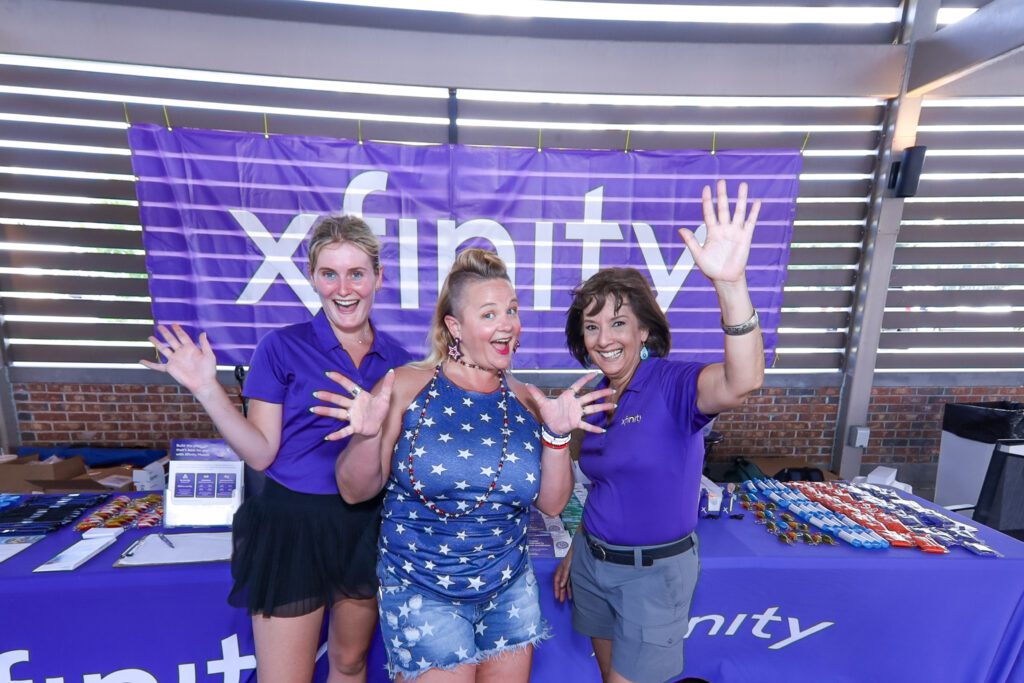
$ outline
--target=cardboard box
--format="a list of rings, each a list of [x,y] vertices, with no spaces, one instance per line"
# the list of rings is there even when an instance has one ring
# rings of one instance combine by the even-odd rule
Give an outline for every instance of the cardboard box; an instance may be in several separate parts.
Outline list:
[[[815,468],[821,470],[825,481],[834,481],[838,479],[838,476],[825,468],[814,464],[800,458],[790,457],[747,457],[748,461],[758,466],[765,475],[769,477],[773,477],[784,469],[795,468]]]
[[[47,493],[90,492],[126,492],[134,490],[133,473],[133,468],[129,466],[117,466],[104,468],[89,469],[83,474],[72,478],[55,480],[35,480],[28,482],[34,490]]]
[[[59,480],[68,480],[85,474],[86,470],[83,459],[77,456],[46,463],[41,463],[37,455],[31,455],[18,458],[10,462],[0,463],[0,492],[23,493],[29,493],[40,489],[30,482],[51,482]]]

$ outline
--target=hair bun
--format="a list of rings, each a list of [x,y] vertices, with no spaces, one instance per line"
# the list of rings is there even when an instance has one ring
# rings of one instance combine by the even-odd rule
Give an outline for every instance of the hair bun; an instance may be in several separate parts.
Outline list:
[[[457,255],[450,271],[449,276],[463,272],[477,275],[484,279],[509,279],[506,265],[495,252],[480,248],[469,248],[462,251]]]

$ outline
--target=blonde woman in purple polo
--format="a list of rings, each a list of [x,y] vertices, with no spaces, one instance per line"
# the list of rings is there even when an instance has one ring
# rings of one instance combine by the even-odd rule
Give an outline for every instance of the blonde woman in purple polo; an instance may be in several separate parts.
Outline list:
[[[179,325],[158,328],[162,338],[148,338],[165,358],[165,363],[141,362],[148,367],[169,374],[196,397],[230,445],[250,467],[267,473],[265,489],[245,502],[233,519],[232,589],[228,603],[248,610],[252,617],[258,679],[275,683],[308,683],[312,678],[323,619],[328,615],[329,683],[366,681],[366,657],[377,622],[376,545],[379,527],[380,497],[352,506],[340,498],[334,476],[334,462],[348,441],[324,440],[339,427],[335,418],[312,413],[309,406],[335,385],[324,375],[328,371],[342,371],[351,379],[353,392],[370,388],[390,370],[411,360],[402,345],[371,323],[370,313],[383,276],[378,239],[362,219],[351,216],[330,216],[319,220],[309,239],[309,275],[323,307],[311,320],[273,330],[262,338],[250,363],[243,394],[250,400],[248,415],[244,417],[216,379],[216,359],[204,332],[196,345]]]
[[[671,343],[670,329],[646,279],[632,267],[601,270],[575,291],[566,324],[567,344],[574,357],[584,366],[594,365],[606,375],[598,388],[613,387],[617,406],[612,414],[594,413],[586,421],[608,428],[605,433],[584,433],[579,464],[593,483],[573,546],[554,576],[557,599],[573,598],[573,627],[590,638],[605,683],[652,683],[676,679],[683,669],[683,639],[687,631],[691,600],[700,570],[695,526],[703,458],[702,428],[717,414],[738,406],[762,384],[764,372],[763,341],[744,275],[760,202],[746,215],[747,186],[741,183],[735,212],[730,216],[724,180],[718,182],[716,207],[709,187],[704,188],[702,205],[708,237],[702,246],[687,229],[679,231],[701,272],[712,282],[719,300],[725,340],[723,362],[706,365],[666,360]]]

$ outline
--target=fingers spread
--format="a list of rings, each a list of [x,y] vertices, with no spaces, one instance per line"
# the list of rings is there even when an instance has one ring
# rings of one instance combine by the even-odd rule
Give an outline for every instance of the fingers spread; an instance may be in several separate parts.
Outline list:
[[[346,396],[339,394],[326,391],[317,391],[312,393],[315,398],[324,402],[333,404],[343,408],[350,408],[354,400]]]
[[[333,371],[326,371],[326,376],[333,381],[339,384],[345,391],[354,396],[358,391],[354,392],[354,389],[358,388],[357,384],[348,378],[340,373]]]
[[[326,441],[337,441],[352,435],[354,432],[354,428],[350,425],[344,428],[328,434],[325,438]]]
[[[395,380],[395,373],[393,368],[387,372],[381,384],[378,396],[389,403],[391,396]]]
[[[165,357],[170,357],[173,353],[167,344],[159,340],[154,336],[150,336],[148,339],[153,345],[157,351]]]
[[[746,182],[741,182],[738,190],[738,194],[736,202],[736,207],[734,217],[734,222],[741,225],[744,223],[746,212],[746,206],[748,191],[748,186]]]
[[[755,201],[747,218],[744,226],[749,230],[753,229],[756,223],[761,206],[761,200]]]
[[[325,417],[330,417],[342,421],[347,421],[349,417],[349,410],[346,408],[334,408],[326,406],[314,406],[310,408],[310,412]]]
[[[587,373],[579,379],[570,385],[570,390],[574,393],[578,394],[583,388],[599,374],[598,372],[592,371]]]
[[[541,406],[546,399],[546,397],[538,388],[531,384],[526,384],[525,387],[528,394],[537,407]]]
[[[192,345],[192,340],[191,338],[181,325],[176,323],[172,325],[172,329],[175,338],[181,346]]]
[[[165,325],[158,325],[157,330],[162,338],[160,345],[165,345],[176,349],[179,345],[177,339]]]
[[[711,190],[710,186],[704,186],[702,193],[702,211],[705,223],[709,228],[717,223],[713,205]]]
[[[612,395],[615,393],[613,389],[609,388],[597,390],[588,393],[580,397],[580,404],[587,404]]]
[[[581,421],[578,426],[578,428],[584,431],[597,434],[601,434],[607,431],[606,429],[589,423],[584,421]]]
[[[719,224],[726,224],[730,223],[728,200],[726,185],[725,180],[719,180],[717,186],[717,196],[718,218]]]

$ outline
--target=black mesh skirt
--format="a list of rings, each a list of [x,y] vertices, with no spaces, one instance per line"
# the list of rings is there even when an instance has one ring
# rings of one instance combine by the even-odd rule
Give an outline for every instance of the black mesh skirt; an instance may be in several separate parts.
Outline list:
[[[250,614],[278,617],[293,617],[310,613],[344,598],[365,599],[375,597],[377,587],[376,566],[381,500],[380,496],[360,504],[348,505],[338,494],[324,495],[295,492],[267,477],[264,491],[244,503],[234,517],[231,569],[234,585],[228,599],[232,606],[246,608]]]

